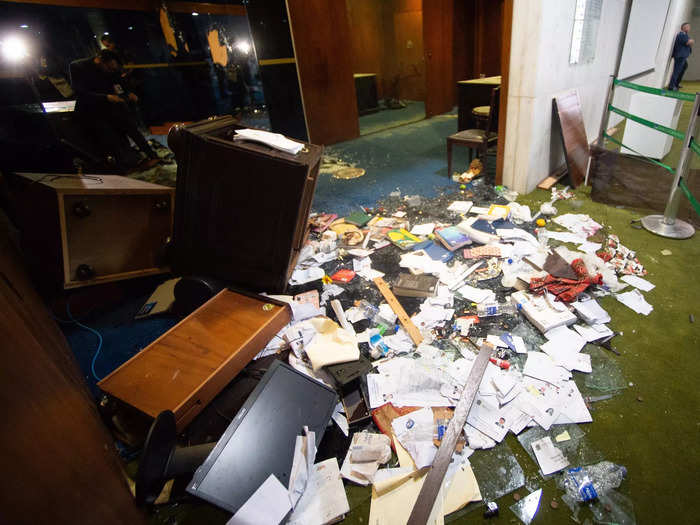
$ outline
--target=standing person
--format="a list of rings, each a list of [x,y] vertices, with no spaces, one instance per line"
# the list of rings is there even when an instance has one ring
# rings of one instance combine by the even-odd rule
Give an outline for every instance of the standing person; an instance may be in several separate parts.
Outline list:
[[[672,55],[674,60],[674,65],[672,74],[668,89],[676,92],[679,88],[681,78],[687,67],[687,60],[691,53],[694,40],[690,38],[688,34],[690,30],[690,24],[686,22],[681,25],[681,30],[677,35],[674,43]]]
[[[139,98],[121,84],[121,66],[118,55],[108,49],[102,49],[97,56],[75,61],[70,64],[70,73],[72,86],[77,95],[76,114],[105,151],[112,151],[117,157],[117,161],[125,168],[133,168],[135,163],[126,137],[131,138],[138,148],[147,158],[136,167],[140,169],[148,169],[158,163],[158,157],[138,129],[135,118],[127,106],[127,101],[136,102]]]

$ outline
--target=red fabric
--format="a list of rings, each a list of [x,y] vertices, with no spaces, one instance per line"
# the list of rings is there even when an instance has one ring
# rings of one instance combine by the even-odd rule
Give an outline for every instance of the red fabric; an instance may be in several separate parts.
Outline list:
[[[547,291],[555,295],[557,299],[566,302],[573,302],[579,294],[586,290],[592,284],[602,284],[602,277],[601,273],[591,278],[582,259],[574,259],[571,265],[573,269],[579,277],[579,280],[575,280],[563,278],[559,278],[549,275],[543,278],[531,278],[529,290],[536,295],[542,295]]]

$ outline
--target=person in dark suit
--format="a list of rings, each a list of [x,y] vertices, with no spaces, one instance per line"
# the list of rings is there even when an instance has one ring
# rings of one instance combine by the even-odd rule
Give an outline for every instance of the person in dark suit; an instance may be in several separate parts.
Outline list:
[[[75,61],[70,64],[71,84],[77,96],[75,113],[92,137],[103,151],[112,153],[120,166],[125,169],[148,169],[158,163],[158,158],[137,126],[135,118],[127,106],[128,102],[136,102],[139,98],[122,84],[120,57],[112,51],[103,48],[96,56]],[[127,137],[131,139],[146,157],[143,161],[135,157],[129,145]]]
[[[692,52],[692,47],[695,39],[691,39],[688,34],[690,30],[690,24],[686,22],[681,25],[681,30],[677,35],[675,39],[672,54],[674,61],[674,65],[672,74],[668,89],[676,91],[679,89],[681,79],[687,67],[687,60]]]

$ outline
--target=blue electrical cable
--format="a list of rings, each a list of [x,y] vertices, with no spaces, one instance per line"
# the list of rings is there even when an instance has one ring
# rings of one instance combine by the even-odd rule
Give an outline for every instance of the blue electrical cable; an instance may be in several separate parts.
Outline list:
[[[66,300],[66,308],[67,314],[70,320],[78,326],[94,334],[98,339],[98,345],[91,362],[91,370],[92,374],[96,381],[100,381],[102,379],[95,373],[95,364],[98,357],[102,348],[103,339],[100,333],[96,330],[76,320],[73,316],[70,310],[70,302]]]

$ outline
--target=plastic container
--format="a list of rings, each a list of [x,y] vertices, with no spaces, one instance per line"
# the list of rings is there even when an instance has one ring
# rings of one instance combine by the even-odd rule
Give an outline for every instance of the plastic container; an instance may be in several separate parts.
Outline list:
[[[363,298],[355,303],[356,307],[361,309],[366,317],[373,326],[379,327],[381,331],[381,336],[388,329],[395,324],[381,316],[379,308]]]
[[[615,464],[608,461],[603,461],[596,464],[583,467],[568,468],[560,479],[559,483],[560,487],[564,489],[569,496],[580,502],[585,502],[592,501],[614,489],[620,486],[621,482],[627,476],[627,470],[624,466]]]
[[[477,306],[477,317],[488,317],[504,315],[511,315],[517,312],[516,307],[509,303],[488,302],[486,303],[482,303]]]
[[[378,330],[374,329],[370,332],[371,334],[369,339],[370,353],[372,358],[376,359],[387,356],[390,352],[389,346],[387,346]]]

